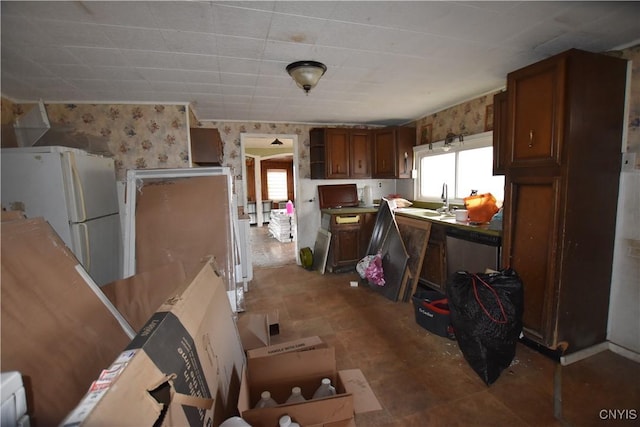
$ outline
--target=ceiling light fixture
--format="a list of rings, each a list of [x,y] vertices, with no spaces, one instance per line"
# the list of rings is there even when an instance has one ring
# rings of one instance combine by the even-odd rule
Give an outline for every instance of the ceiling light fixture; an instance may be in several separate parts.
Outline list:
[[[271,145],[283,145],[283,142],[281,141],[276,137],[276,138],[272,143],[271,141]]]
[[[293,79],[299,87],[303,89],[308,96],[309,91],[316,86],[320,78],[323,76],[327,69],[325,65],[316,61],[298,61],[288,65],[286,69],[288,73]]]

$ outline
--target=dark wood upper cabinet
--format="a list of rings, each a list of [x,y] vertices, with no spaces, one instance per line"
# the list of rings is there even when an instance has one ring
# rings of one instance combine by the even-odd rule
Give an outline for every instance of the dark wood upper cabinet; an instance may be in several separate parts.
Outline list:
[[[527,337],[550,348],[562,347],[568,354],[606,341],[610,286],[611,280],[623,130],[627,60],[573,49],[511,73],[507,77],[508,133],[505,163],[505,188],[502,265],[512,267],[521,277],[525,293],[524,332]]]
[[[217,128],[190,128],[191,148],[192,163],[201,166],[221,166],[223,159],[223,144]]]
[[[373,170],[372,174],[373,178],[411,178],[411,171],[413,167],[413,148],[416,142],[416,129],[409,127],[390,127],[381,129],[374,130],[373,165]]]
[[[371,177],[371,130],[363,129],[339,128],[315,128],[310,130],[310,166],[312,179],[344,179],[349,178],[362,179]]]

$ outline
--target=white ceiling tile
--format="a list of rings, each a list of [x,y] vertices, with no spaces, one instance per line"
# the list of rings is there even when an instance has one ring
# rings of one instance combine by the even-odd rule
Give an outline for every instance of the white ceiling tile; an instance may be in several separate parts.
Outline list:
[[[221,84],[220,73],[213,71],[198,71],[186,70],[181,73],[183,75],[186,82],[193,83]]]
[[[174,54],[174,58],[176,58],[177,62],[180,66],[182,68],[195,71],[200,70],[219,71],[220,67],[219,63],[220,59],[217,55],[193,54]]]
[[[162,34],[166,43],[168,50],[179,53],[189,53],[213,55],[218,54],[217,39],[215,35],[211,34],[191,32],[181,31],[171,31],[163,30]]]
[[[243,97],[252,97],[254,90],[254,86],[242,86],[238,85],[234,86],[230,85],[223,85],[221,90],[223,95],[227,95]]]
[[[114,47],[114,45],[108,38],[103,31],[103,27],[100,25],[89,23],[58,21],[42,19],[38,20],[34,20],[34,22],[44,34],[46,39],[40,41],[45,44],[54,44],[65,46],[110,47]]]
[[[239,36],[252,38],[265,39],[268,33],[271,22],[272,14],[268,12],[260,10],[242,9],[231,6],[227,5],[213,5],[212,14],[216,34],[235,36]]]
[[[262,69],[262,65],[263,61],[251,59],[242,58],[218,57],[219,71],[222,73],[230,73],[253,74],[258,74]]]
[[[224,86],[229,86],[233,89],[239,86],[251,87],[252,88],[256,85],[257,75],[253,74],[226,73],[220,73],[220,83]]]
[[[119,49],[126,64],[134,67],[149,68],[179,68],[179,60],[180,56],[173,53],[141,50]]]
[[[185,82],[187,72],[179,69],[171,69],[149,68],[138,68],[139,73],[144,79],[148,81],[165,82]]]
[[[83,64],[93,66],[91,65],[104,66],[122,66],[126,65],[126,61],[119,49],[111,48],[99,48],[77,47],[68,47],[67,50],[76,57],[80,59]]]
[[[310,18],[288,15],[274,15],[268,35],[268,40],[283,41],[287,42],[311,45],[315,44],[317,40],[324,30],[326,21],[321,19]]]
[[[160,27],[152,11],[157,6],[157,2],[145,1],[130,1],[124,8],[115,1],[78,1],[72,3],[77,3],[89,12],[92,21],[97,23],[104,24],[135,27],[154,28]]]
[[[11,98],[65,100],[191,103],[210,106],[214,118],[230,120],[323,121],[339,123],[386,123],[416,118],[504,85],[506,73],[570,47],[601,51],[640,41],[640,2],[394,2],[388,1],[350,2],[336,1],[120,2],[5,2],[1,4],[2,94]],[[285,65],[298,60],[316,60],[326,64],[329,70],[307,97],[286,73]]]
[[[265,41],[260,39],[220,35],[217,39],[216,53],[221,56],[225,56],[238,58],[257,59],[262,58],[262,54],[265,46]]]
[[[111,42],[114,47],[125,49],[163,51],[168,51],[167,43],[165,42],[162,31],[158,29],[138,28],[115,26],[102,26],[102,30]]]
[[[212,6],[210,2],[186,1],[162,1],[154,3],[150,9],[158,25],[158,28],[168,28],[176,30],[181,30],[193,32],[213,33],[215,28],[212,11]]]
[[[195,83],[185,83],[184,86],[186,92],[190,93],[213,94],[222,94],[222,86],[219,84]]]

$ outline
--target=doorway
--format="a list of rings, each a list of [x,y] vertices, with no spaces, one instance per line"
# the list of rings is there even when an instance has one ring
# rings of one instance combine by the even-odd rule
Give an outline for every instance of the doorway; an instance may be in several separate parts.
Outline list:
[[[272,223],[271,216],[283,215],[288,199],[296,206],[298,179],[297,175],[298,167],[298,136],[294,134],[256,134],[242,133],[241,137],[242,193],[241,201],[250,217],[250,238],[253,264],[257,266],[275,266],[297,262],[298,245],[296,209],[291,217],[291,242],[275,231],[277,222]]]

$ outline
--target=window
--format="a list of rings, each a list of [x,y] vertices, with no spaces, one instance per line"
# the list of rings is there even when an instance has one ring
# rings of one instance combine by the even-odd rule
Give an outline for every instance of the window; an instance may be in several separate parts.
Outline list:
[[[462,203],[462,199],[470,194],[472,190],[476,190],[480,193],[491,193],[501,202],[504,196],[504,177],[492,175],[493,161],[492,132],[487,132],[482,134],[466,137],[463,142],[455,141],[451,148],[447,151],[442,150],[443,143],[433,143],[433,149],[429,150],[428,145],[422,145],[414,148],[416,165],[418,172],[418,178],[415,182],[415,199],[422,201],[440,201],[443,190],[443,184],[447,184],[449,200],[458,203]]]
[[[288,200],[287,173],[287,169],[267,169],[267,187],[268,199],[275,201],[281,201]]]

